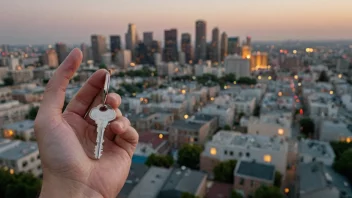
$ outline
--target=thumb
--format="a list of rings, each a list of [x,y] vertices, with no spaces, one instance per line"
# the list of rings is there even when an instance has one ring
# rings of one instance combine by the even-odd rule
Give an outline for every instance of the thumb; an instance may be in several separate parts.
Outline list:
[[[82,60],[82,52],[78,48],[74,48],[71,52],[66,58],[62,64],[58,67],[53,76],[49,81],[46,87],[43,100],[38,114],[39,115],[47,117],[48,116],[59,115],[61,114],[65,99],[65,92],[70,80],[80,65]]]

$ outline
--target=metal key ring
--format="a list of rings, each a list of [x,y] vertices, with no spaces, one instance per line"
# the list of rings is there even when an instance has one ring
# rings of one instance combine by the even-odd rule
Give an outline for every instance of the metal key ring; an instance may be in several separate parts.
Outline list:
[[[106,103],[107,97],[109,89],[110,83],[110,72],[109,70],[106,74],[104,85],[104,88],[102,94],[102,103],[105,107]]]

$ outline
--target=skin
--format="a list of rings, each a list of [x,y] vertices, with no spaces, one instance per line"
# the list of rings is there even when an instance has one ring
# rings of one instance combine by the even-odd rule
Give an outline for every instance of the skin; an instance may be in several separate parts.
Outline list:
[[[107,126],[104,136],[104,148],[102,157],[98,160],[94,160],[94,149],[96,142],[96,124],[87,116],[85,119],[85,114],[92,108],[102,103],[101,94],[104,85],[106,70],[98,70],[90,77],[73,99],[69,103],[64,113],[62,112],[65,96],[65,91],[70,80],[79,67],[82,60],[82,52],[78,49],[74,49],[56,71],[54,75],[50,80],[47,85],[42,103],[35,121],[35,130],[40,153],[43,171],[43,183],[40,197],[44,198],[48,197],[53,198],[71,197],[78,198],[89,197],[106,198],[115,197],[120,191],[123,186],[128,175],[132,156],[138,141],[138,134],[135,129],[131,127],[128,119],[122,116],[118,108],[121,103],[121,97],[114,93],[110,93],[107,98],[107,103],[117,112],[117,118]]]

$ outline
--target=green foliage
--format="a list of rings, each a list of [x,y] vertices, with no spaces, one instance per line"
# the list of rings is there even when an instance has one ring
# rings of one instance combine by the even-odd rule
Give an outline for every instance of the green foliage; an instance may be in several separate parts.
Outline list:
[[[228,74],[224,76],[219,80],[221,80],[225,82],[227,82],[234,83],[232,82],[236,81],[236,75],[233,73],[229,73],[231,74]]]
[[[241,194],[234,190],[234,191],[231,192],[231,198],[243,198],[243,196]]]
[[[216,166],[215,166],[213,171],[215,178],[216,181],[228,183],[233,183],[234,176],[233,175],[234,170],[236,166],[237,162],[236,160],[228,160],[230,161],[225,161],[220,163]]]
[[[27,116],[27,118],[31,120],[35,120],[36,117],[39,109],[39,107],[32,107],[29,112]]]
[[[257,84],[257,80],[253,78],[247,77],[241,77],[237,80],[237,84],[253,85]]]
[[[193,80],[192,77],[193,76],[187,75],[183,76],[178,76],[172,77],[172,80],[175,81],[192,81]]]
[[[27,173],[23,173],[12,175],[7,171],[1,170],[0,171],[0,197],[9,198],[34,198],[38,197],[41,187],[41,181],[33,176],[33,175]]]
[[[6,86],[10,86],[14,84],[14,80],[12,79],[13,78],[7,77],[3,79],[5,87]]]
[[[304,135],[308,136],[313,134],[315,130],[315,125],[312,119],[308,118],[302,118],[299,123],[300,123],[301,131]]]
[[[277,188],[281,188],[282,176],[282,174],[280,172],[276,171],[275,174],[274,186],[279,187]]]
[[[231,128],[229,125],[225,125],[223,129],[228,131],[232,129]]]
[[[162,155],[151,154],[147,159],[145,163],[148,166],[155,166],[168,168],[172,166],[174,162],[173,158],[171,156],[167,155],[166,156]]]
[[[130,77],[150,77],[154,75],[155,76],[157,75],[156,72],[154,72],[147,67],[144,67],[140,70],[131,70],[127,71],[124,75],[126,75]],[[121,77],[123,77],[122,75]]]
[[[257,105],[254,110],[253,112],[253,116],[259,117],[260,115],[260,107],[261,106]]]
[[[102,63],[102,64],[99,65],[99,69],[107,69],[107,66],[106,65]]]
[[[352,143],[342,142],[332,142],[330,143],[334,151],[336,156],[335,160],[338,160],[344,152],[352,148]]]
[[[260,186],[262,187],[258,188],[254,194],[254,198],[282,198],[284,197],[282,193],[281,194],[280,189],[274,186]]]
[[[241,112],[240,114],[239,112],[238,119],[239,120],[241,120],[242,117],[245,116],[245,113]]]
[[[199,168],[200,160],[200,155],[202,151],[202,148],[198,145],[194,145],[186,144],[179,150],[178,155],[178,162],[181,166],[185,166],[192,169],[197,169]]]
[[[73,80],[76,82],[80,81],[80,77],[81,76],[77,75],[73,77]]]
[[[119,89],[115,92],[121,96],[125,96],[126,93],[124,93],[126,92],[121,89]]]
[[[192,194],[187,192],[183,192],[181,196],[181,198],[200,198]]]
[[[323,70],[320,74],[320,75],[317,81],[320,82],[329,82],[329,78],[325,70]]]
[[[351,183],[352,181],[352,150],[347,150],[342,154],[338,160],[335,160],[334,165],[333,163],[333,168],[342,175],[346,176],[350,181]]]
[[[45,86],[49,81],[49,79],[43,79],[42,81]]]
[[[215,75],[209,74],[205,74],[202,76],[197,77],[197,81],[198,83],[203,85],[206,86],[213,83],[219,84],[219,80]]]
[[[124,72],[120,72],[116,75],[119,77],[124,77],[125,75],[125,73]]]

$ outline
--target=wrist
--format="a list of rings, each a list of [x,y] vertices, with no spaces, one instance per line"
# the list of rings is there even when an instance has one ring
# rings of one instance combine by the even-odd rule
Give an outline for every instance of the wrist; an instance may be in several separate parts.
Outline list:
[[[64,197],[71,198],[103,198],[103,196],[99,193],[88,186],[80,182],[69,179],[63,178],[59,178],[50,174],[45,174],[42,185],[41,193],[39,198],[60,198]]]

